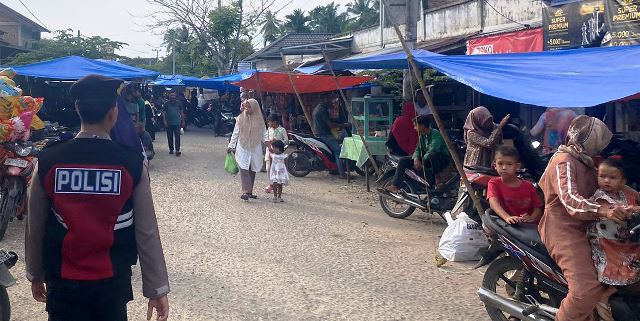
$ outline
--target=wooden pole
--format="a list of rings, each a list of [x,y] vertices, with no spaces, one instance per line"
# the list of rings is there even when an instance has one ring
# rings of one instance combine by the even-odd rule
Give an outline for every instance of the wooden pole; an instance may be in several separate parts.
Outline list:
[[[260,76],[259,78],[260,71],[256,70],[256,73],[257,89],[260,101],[260,106],[263,108],[265,108],[264,101],[264,95],[261,89],[260,82]],[[265,113],[265,110],[262,110],[263,114]]]
[[[288,78],[297,98],[300,105],[310,126],[312,133],[316,136],[315,130],[312,121],[313,120],[309,112],[305,106],[303,101],[296,87],[293,79],[292,74],[288,67],[285,57],[283,53],[281,53],[281,57],[283,62],[284,67],[288,76]]]
[[[355,124],[355,120],[353,116],[349,107],[349,103],[343,90],[342,89],[337,76],[331,64],[330,60],[323,47],[322,51],[325,61],[327,64],[331,73],[336,84],[336,88],[337,88],[342,98],[346,108],[349,120],[353,124]],[[361,137],[362,142],[369,159],[369,161],[372,165],[376,173],[376,176],[380,177],[380,171],[378,166],[376,162],[367,145],[365,136],[357,132],[356,134]],[[358,128],[356,125],[356,130]]]
[[[475,207],[479,215],[484,214],[484,208],[483,208],[479,198],[465,174],[462,163],[458,156],[457,152],[450,139],[438,111],[436,109],[430,96],[422,76],[411,52],[394,18],[390,13],[390,8],[386,0],[380,0],[382,4],[388,12],[387,17],[392,25],[401,43],[414,74],[420,85],[422,93],[434,117],[434,119],[441,133],[458,172],[464,185],[467,189]]]

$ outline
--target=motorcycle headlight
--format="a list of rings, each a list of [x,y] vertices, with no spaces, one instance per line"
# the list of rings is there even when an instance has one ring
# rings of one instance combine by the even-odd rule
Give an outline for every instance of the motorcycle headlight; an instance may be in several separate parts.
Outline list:
[[[20,156],[25,157],[29,155],[30,155],[33,150],[33,146],[32,145],[26,146],[24,146],[17,144],[15,146],[15,152]]]

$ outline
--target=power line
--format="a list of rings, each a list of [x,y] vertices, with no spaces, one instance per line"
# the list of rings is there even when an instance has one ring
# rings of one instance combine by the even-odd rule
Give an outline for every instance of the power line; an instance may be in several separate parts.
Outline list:
[[[30,10],[22,0],[18,0],[31,15],[43,26],[47,29],[49,29],[34,13]]]
[[[485,3],[497,13],[509,21],[510,21],[519,25],[523,26],[527,28],[531,27],[531,25],[527,24],[523,24],[517,21],[516,21],[509,17],[504,14],[493,6],[492,4],[487,1],[489,0],[484,0]]]

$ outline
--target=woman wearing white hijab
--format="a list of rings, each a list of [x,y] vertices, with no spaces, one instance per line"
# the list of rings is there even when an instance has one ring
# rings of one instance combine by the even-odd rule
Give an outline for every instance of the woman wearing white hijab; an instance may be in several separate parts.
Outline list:
[[[262,111],[259,104],[255,99],[251,98],[242,102],[241,108],[242,112],[237,118],[235,126],[230,142],[228,146],[228,150],[235,150],[235,158],[239,167],[243,195],[242,193],[241,199],[245,200],[258,198],[253,192],[256,173],[262,169],[264,157],[262,143],[269,141],[268,133],[265,124]]]

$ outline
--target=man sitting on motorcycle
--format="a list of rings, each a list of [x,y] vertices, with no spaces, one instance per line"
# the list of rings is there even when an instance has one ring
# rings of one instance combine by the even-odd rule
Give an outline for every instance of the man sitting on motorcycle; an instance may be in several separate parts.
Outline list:
[[[443,138],[438,130],[431,128],[431,121],[429,116],[425,115],[420,115],[414,121],[414,125],[416,130],[420,136],[418,145],[413,155],[405,157],[399,159],[398,165],[394,175],[393,184],[388,186],[386,190],[391,193],[397,193],[401,184],[406,169],[424,170],[427,180],[432,184],[435,180],[436,175],[448,167],[451,162],[451,158]]]

